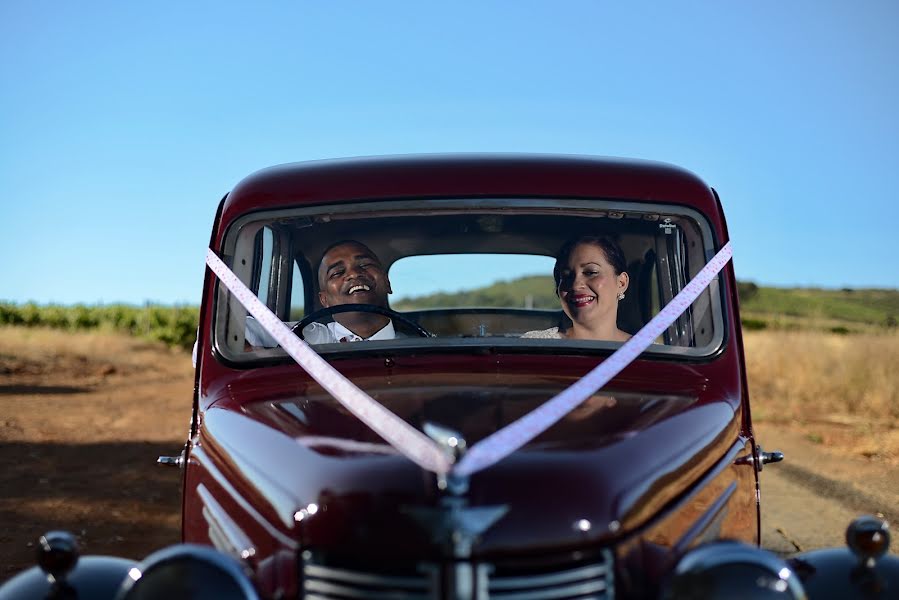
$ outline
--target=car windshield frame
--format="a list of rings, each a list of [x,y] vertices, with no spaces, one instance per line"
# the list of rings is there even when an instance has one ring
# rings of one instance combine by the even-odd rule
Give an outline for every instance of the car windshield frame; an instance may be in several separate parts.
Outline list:
[[[252,244],[258,243],[257,232],[266,224],[292,231],[289,240],[283,236],[267,242],[280,259],[271,263],[279,272],[288,273],[304,233],[320,226],[327,230],[336,223],[364,225],[373,232],[371,223],[379,219],[434,219],[477,215],[489,221],[491,216],[502,218],[519,215],[563,219],[581,218],[600,219],[607,230],[614,221],[631,224],[641,220],[648,230],[657,226],[657,238],[685,236],[684,225],[690,225],[690,244],[701,243],[701,248],[687,254],[680,250],[671,253],[673,268],[684,275],[680,282],[670,282],[667,301],[693,277],[715,253],[717,247],[715,231],[706,216],[690,206],[651,201],[587,198],[433,198],[393,200],[387,199],[364,200],[334,204],[311,204],[249,212],[232,221],[224,233],[223,258],[244,283],[248,283],[260,259],[247,260],[239,257],[252,255]],[[483,352],[485,348],[512,353],[559,354],[607,354],[621,346],[620,342],[592,340],[544,339],[486,335],[482,337],[418,337],[348,344],[317,344],[312,347],[327,358],[379,356],[401,353],[460,353]],[[719,275],[673,327],[686,331],[695,313],[712,327],[706,343],[699,346],[673,345],[661,339],[646,351],[647,355],[669,359],[707,359],[720,351],[727,337],[723,283],[723,273]],[[249,351],[235,346],[236,332],[246,318],[246,311],[224,286],[218,283],[212,323],[214,351],[220,360],[234,366],[251,367],[282,363],[291,360],[281,348],[255,348]],[[284,320],[288,320],[290,308],[280,291],[291,285],[273,278],[274,284],[266,293],[269,307]],[[308,262],[293,271],[304,278],[305,307],[315,306],[316,267]],[[402,257],[440,252],[398,252],[386,267]],[[547,247],[540,253],[529,247],[520,249],[521,254],[552,254]],[[675,242],[683,248],[686,240]],[[488,223],[484,234],[490,234]]]

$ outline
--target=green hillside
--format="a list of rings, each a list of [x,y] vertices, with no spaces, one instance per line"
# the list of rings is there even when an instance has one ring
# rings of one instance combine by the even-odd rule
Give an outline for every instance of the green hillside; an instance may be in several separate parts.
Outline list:
[[[856,327],[896,327],[899,316],[899,290],[871,289],[855,289],[832,290],[809,288],[787,288],[765,287],[742,281],[738,286],[744,323],[751,328],[780,327],[809,327],[834,329]],[[444,307],[492,307],[511,306],[554,309],[559,307],[559,302],[554,293],[554,283],[550,276],[531,276],[509,281],[501,281],[486,287],[455,293],[444,293],[400,299],[391,304],[400,311]]]
[[[513,307],[545,309],[559,308],[559,302],[554,292],[554,282],[552,276],[528,276],[510,281],[501,281],[486,287],[454,293],[440,293],[424,296],[403,298],[391,302],[391,307],[401,311],[434,308],[457,307]]]
[[[741,303],[741,312],[745,322],[749,318],[772,322],[788,322],[799,320],[822,322],[843,322],[847,324],[895,328],[899,319],[899,290],[871,289],[851,289],[833,290],[810,288],[780,288],[756,286],[750,283],[740,283],[739,287]]]

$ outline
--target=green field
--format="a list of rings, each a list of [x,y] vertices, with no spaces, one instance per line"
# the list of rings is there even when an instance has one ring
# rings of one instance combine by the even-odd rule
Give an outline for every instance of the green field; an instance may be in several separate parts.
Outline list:
[[[195,306],[148,305],[136,306],[123,304],[105,305],[38,305],[34,303],[17,304],[0,302],[0,325],[12,325],[28,327],[43,327],[68,330],[82,330],[101,329],[121,332],[164,342],[169,345],[190,349],[195,339],[200,310]]]
[[[776,329],[829,331],[835,333],[856,333],[895,329],[899,320],[899,290],[873,289],[852,289],[832,290],[808,288],[775,288],[740,282],[739,287],[743,325],[747,329]],[[197,306],[173,306],[149,304],[142,306],[120,304],[110,305],[40,305],[33,303],[19,304],[0,302],[0,324],[72,330],[107,329],[161,341],[172,346],[190,348],[195,338],[199,312]],[[398,299],[391,304],[399,311],[445,307],[504,307],[515,306],[524,308],[553,309],[560,307],[554,292],[552,278],[547,276],[531,276],[509,281],[502,281],[483,288],[451,294],[440,293],[421,297]]]

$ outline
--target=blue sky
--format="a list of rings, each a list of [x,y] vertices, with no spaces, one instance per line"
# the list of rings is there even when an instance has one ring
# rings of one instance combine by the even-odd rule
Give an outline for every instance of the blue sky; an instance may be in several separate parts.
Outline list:
[[[675,163],[697,173],[720,192],[728,216],[738,278],[771,285],[899,287],[899,268],[893,260],[899,171],[899,3],[889,0],[629,3],[592,1],[348,2],[230,3],[218,2],[152,3],[5,0],[0,6],[0,299],[22,302],[199,302],[210,226],[219,199],[243,177],[260,168],[286,162],[346,156],[445,151],[548,152],[636,157]]]

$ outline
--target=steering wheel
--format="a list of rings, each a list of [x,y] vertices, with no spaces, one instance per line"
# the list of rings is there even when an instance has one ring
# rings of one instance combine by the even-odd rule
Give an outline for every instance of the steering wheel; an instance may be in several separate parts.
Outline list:
[[[331,315],[348,312],[364,312],[380,314],[388,317],[405,325],[413,330],[421,337],[436,337],[436,336],[411,319],[391,309],[377,305],[367,304],[344,304],[335,306],[323,308],[315,311],[307,315],[291,328],[291,332],[303,339],[302,330],[311,323]]]

